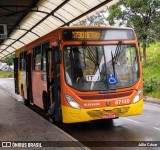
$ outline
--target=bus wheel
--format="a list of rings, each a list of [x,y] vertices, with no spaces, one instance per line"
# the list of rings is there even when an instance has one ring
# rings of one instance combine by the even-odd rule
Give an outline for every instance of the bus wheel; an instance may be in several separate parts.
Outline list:
[[[25,106],[29,106],[30,105],[30,101],[26,99],[25,100],[24,94],[24,90],[22,88],[22,99]]]

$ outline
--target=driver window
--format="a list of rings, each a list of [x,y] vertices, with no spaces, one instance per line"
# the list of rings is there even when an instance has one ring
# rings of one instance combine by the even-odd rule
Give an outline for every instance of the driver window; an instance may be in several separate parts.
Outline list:
[[[41,69],[41,46],[38,46],[34,48],[34,70],[36,71],[40,71]]]

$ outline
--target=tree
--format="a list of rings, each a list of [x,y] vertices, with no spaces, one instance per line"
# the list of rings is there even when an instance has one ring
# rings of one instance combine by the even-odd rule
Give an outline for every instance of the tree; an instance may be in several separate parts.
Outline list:
[[[99,25],[107,25],[107,23],[105,19],[105,14],[107,11],[108,10],[104,10],[100,12],[98,12],[92,16],[91,16],[84,20],[79,22],[79,23],[75,25],[77,26],[82,26],[80,25],[84,26]]]
[[[13,54],[11,55],[10,55],[6,57],[2,60],[4,63],[8,63],[6,64],[10,66],[13,64],[13,60],[14,56]]]
[[[142,48],[143,48],[143,59],[145,63],[146,61],[146,51],[147,45],[148,47],[150,43],[153,42],[160,37],[160,0],[119,0],[119,2],[108,9],[109,10],[109,14],[106,20],[108,20],[110,25],[114,25],[116,23],[115,21],[116,19],[119,23],[119,25],[126,24],[126,26],[133,27],[136,32],[137,35],[139,40],[140,40]]]

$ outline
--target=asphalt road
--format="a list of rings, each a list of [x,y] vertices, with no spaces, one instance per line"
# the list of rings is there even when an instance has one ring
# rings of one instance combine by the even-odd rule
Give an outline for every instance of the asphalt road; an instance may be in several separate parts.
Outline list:
[[[137,141],[142,145],[145,147],[133,147],[129,148],[135,150],[136,149],[146,149],[144,150],[160,149],[160,147],[144,146],[143,142],[147,142],[150,144],[155,141],[159,141],[159,142],[155,142],[160,145],[160,105],[159,104],[147,103],[145,101],[144,105],[143,114],[138,116],[124,117],[117,119],[112,120],[114,121],[96,121],[84,123],[72,124],[59,124],[58,126],[66,132],[92,149],[119,149],[128,149],[128,148],[124,146],[124,148],[108,147],[104,147],[108,145],[103,141],[110,141],[110,143],[117,144],[116,141],[123,141],[126,142],[126,145],[132,143],[133,141]],[[7,90],[9,94],[21,101],[21,97],[17,97],[14,93],[14,88],[13,79],[0,79],[0,88]],[[104,145],[104,146],[100,147],[100,148],[96,146],[96,141],[99,145],[100,144]],[[85,141],[95,141],[91,143],[90,142],[86,143]],[[97,142],[102,142],[104,143],[99,143]]]
[[[61,129],[62,129],[69,134],[83,143],[83,141],[95,141],[95,146],[96,145],[96,141],[110,141],[116,144],[115,140],[116,141],[139,141],[139,143],[143,143],[143,141],[150,141],[148,142],[155,141],[159,141],[160,144],[160,105],[156,104],[148,103],[144,103],[144,111],[142,115],[138,116],[127,117],[116,119],[112,121],[98,121],[86,123],[72,124],[64,125],[60,125]],[[157,147],[155,148],[151,147],[143,148],[146,149],[158,149]],[[94,149],[98,149],[95,147],[91,148]],[[135,147],[133,148],[129,148],[131,149],[135,149]],[[130,144],[128,143],[126,142],[126,144]],[[88,143],[89,147],[90,143]],[[100,148],[103,149],[103,147]]]

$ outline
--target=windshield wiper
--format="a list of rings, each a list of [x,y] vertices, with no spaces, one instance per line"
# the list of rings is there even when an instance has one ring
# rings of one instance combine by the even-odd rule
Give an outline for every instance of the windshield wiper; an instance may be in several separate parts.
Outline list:
[[[96,70],[96,66],[97,66],[100,73],[99,62],[98,55],[98,51],[97,47],[94,49],[96,53],[96,56],[95,56],[90,48],[84,40],[82,43],[82,46],[85,47],[83,48],[87,50],[88,54],[88,56],[89,56],[91,61],[95,64],[95,67],[94,72]]]
[[[89,59],[95,63],[96,61],[94,54],[93,54],[91,49],[89,47],[85,41],[81,43],[83,44],[81,45],[85,48],[83,49],[86,49],[88,53],[88,56],[91,58]]]
[[[112,63],[113,71],[115,77],[115,64],[117,64],[119,57],[121,53],[121,49],[122,41],[119,41],[116,48],[114,55],[113,54],[111,50]]]

